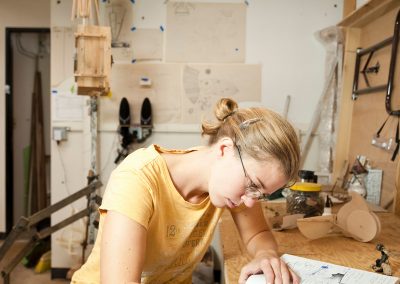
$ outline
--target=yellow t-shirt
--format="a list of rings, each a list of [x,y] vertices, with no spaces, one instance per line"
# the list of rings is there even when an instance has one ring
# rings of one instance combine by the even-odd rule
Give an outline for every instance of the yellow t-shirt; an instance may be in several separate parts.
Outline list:
[[[159,153],[187,153],[194,150],[168,150],[155,145],[153,145],[145,149],[140,149],[129,155],[112,173],[105,192],[100,210],[100,223],[97,238],[93,249],[87,261],[80,269],[74,273],[71,283],[77,284],[100,283],[100,244],[104,217],[108,210],[113,210],[125,215],[147,228],[147,243],[145,261],[142,276],[142,283],[191,283],[192,271],[205,253],[211,241],[214,230],[223,210],[212,205],[208,197],[199,204],[193,204],[184,200],[174,186],[164,159]]]

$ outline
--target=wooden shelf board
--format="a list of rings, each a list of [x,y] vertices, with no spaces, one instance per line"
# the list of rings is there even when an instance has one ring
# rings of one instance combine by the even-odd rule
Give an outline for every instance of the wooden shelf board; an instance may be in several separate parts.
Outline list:
[[[340,22],[336,25],[338,26],[347,27],[360,28],[383,15],[389,11],[395,9],[396,7],[400,7],[400,1],[396,0],[371,0],[351,13]]]

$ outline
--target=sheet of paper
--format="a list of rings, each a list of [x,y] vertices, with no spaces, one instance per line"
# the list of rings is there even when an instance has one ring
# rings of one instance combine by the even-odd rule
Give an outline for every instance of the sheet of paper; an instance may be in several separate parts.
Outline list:
[[[261,65],[255,64],[184,64],[182,71],[182,84],[183,88],[182,107],[182,117],[183,123],[193,123],[201,121],[203,119],[214,120],[213,109],[217,100],[223,97],[228,97],[232,98],[238,102],[245,101],[261,101]]]
[[[317,283],[321,284],[352,283],[375,284],[394,284],[399,282],[399,278],[383,275],[376,273],[337,265],[325,262],[318,261],[286,254],[281,257],[302,279],[302,284],[312,284]]]
[[[167,8],[167,13],[165,53],[165,58],[166,62],[197,62],[244,63],[245,57],[245,50],[246,10],[247,6],[243,3],[198,3],[183,1],[168,1]]]
[[[113,60],[113,62],[117,64],[120,63],[131,63],[133,59],[133,54],[132,47],[117,47],[111,49]]]
[[[51,77],[51,86],[53,87],[58,85],[69,78],[74,75],[74,49],[75,41],[74,32],[71,27],[52,27],[51,34],[51,66],[57,66],[57,72],[52,72]]]
[[[367,201],[376,205],[380,205],[381,193],[382,179],[383,171],[379,169],[370,169],[365,179],[365,184],[367,192],[367,198],[366,196]]]
[[[131,123],[140,123],[140,112],[143,101],[146,97],[150,100],[152,107],[153,124],[162,124],[181,123],[181,89],[180,84],[181,64],[143,63],[136,63],[134,64],[115,64],[112,69],[111,74],[111,84],[112,98],[101,98],[99,101],[99,124],[105,127],[113,129],[117,129],[118,125],[118,115],[120,102],[123,97],[126,97],[130,105]],[[151,81],[151,85],[146,87],[140,86],[141,78],[145,77]]]
[[[349,284],[353,283],[372,284],[396,284],[400,283],[400,279],[396,277],[388,276],[366,271],[351,268],[305,258],[287,254],[283,254],[281,258],[287,263],[289,267],[301,277],[301,284]],[[265,278],[263,274],[250,276],[246,282],[246,284],[265,284]]]
[[[133,55],[135,60],[161,60],[163,51],[163,32],[159,29],[137,29],[132,32],[132,43]]]
[[[82,96],[68,94],[62,93],[52,93],[54,97],[54,101],[52,114],[53,114],[52,121],[80,121],[83,119],[84,103],[84,97]]]
[[[238,102],[245,101],[261,101],[261,66],[257,64],[201,64],[145,63],[141,62],[132,64],[114,64],[111,73],[111,85],[112,97],[100,98],[99,103],[99,124],[111,129],[118,129],[118,113],[120,101],[123,97],[127,98],[131,107],[131,123],[139,123],[141,107],[144,98],[148,97],[152,105],[153,124],[198,124],[204,119],[215,119],[212,113],[216,101],[223,97],[231,97]],[[148,78],[151,82],[150,86],[140,86],[141,78]]]

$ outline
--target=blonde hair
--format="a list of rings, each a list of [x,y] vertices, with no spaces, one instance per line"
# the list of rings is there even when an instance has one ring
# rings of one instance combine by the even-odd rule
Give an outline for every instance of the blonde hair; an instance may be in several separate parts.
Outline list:
[[[209,135],[209,145],[213,144],[223,137],[230,137],[242,151],[251,157],[260,161],[267,160],[271,158],[279,162],[285,175],[289,181],[293,181],[297,179],[300,159],[300,152],[298,139],[295,131],[291,124],[277,113],[265,108],[251,108],[239,109],[237,103],[233,100],[229,98],[222,98],[217,103],[215,107],[214,112],[217,122],[202,122],[202,135]]]

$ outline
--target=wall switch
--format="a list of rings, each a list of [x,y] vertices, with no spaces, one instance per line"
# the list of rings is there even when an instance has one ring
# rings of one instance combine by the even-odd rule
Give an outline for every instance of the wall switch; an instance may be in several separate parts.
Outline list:
[[[151,79],[147,77],[142,77],[141,76],[140,81],[139,83],[141,87],[147,87],[147,88],[151,87],[152,83]]]
[[[67,131],[70,129],[67,127],[53,127],[53,140],[58,141],[56,142],[65,141],[67,140]]]

